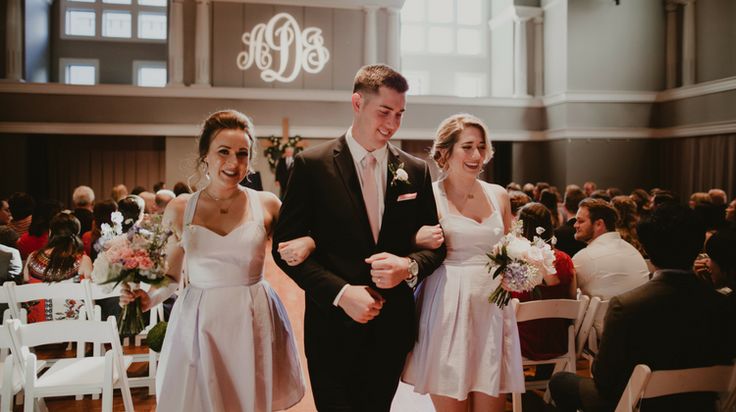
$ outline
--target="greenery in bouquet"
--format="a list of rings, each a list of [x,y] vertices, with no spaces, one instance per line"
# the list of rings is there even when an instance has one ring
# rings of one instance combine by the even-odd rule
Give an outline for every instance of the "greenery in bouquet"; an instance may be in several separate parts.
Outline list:
[[[147,335],[146,340],[148,347],[152,350],[160,353],[163,343],[167,329],[167,321],[160,321],[153,327],[149,331]]]
[[[488,264],[489,271],[495,279],[500,276],[500,285],[489,295],[489,302],[494,303],[501,307],[507,305],[511,298],[513,292],[529,292],[542,282],[544,275],[557,273],[554,266],[555,256],[551,246],[541,238],[536,236],[530,241],[522,235],[523,231],[523,221],[515,221],[511,229],[493,248],[487,255],[490,260]],[[541,234],[544,229],[538,226],[536,234]]]
[[[111,217],[114,226],[105,224],[101,225],[102,238],[102,249],[95,260],[92,275],[93,282],[102,285],[109,293],[118,285],[124,284],[133,289],[139,288],[141,282],[154,285],[169,283],[170,279],[166,275],[167,268],[166,257],[166,245],[172,232],[162,224],[162,215],[146,215],[142,221],[129,229],[127,233],[122,233],[122,215],[118,212],[114,212]],[[119,331],[122,336],[135,336],[145,327],[139,300],[136,299],[124,308],[118,318]]]

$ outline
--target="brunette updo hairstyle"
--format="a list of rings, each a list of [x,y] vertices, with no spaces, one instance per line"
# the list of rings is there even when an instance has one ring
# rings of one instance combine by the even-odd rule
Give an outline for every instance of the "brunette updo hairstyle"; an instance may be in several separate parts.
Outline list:
[[[248,158],[248,174],[253,173],[253,166],[252,162],[256,151],[256,143],[253,123],[247,116],[242,113],[235,110],[223,110],[212,113],[203,123],[201,132],[197,139],[198,145],[197,169],[207,165],[205,159],[212,141],[219,131],[228,129],[244,131],[249,143]]]
[[[137,223],[142,219],[145,208],[145,201],[139,195],[129,195],[118,201],[118,211],[123,215],[122,229],[125,234],[131,227]]]
[[[520,209],[518,219],[523,221],[523,236],[531,241],[535,237],[539,237],[548,242],[552,237],[554,233],[554,229],[552,221],[552,215],[549,209],[541,203],[533,202],[527,204]],[[537,233],[537,229],[539,226],[544,230],[540,233]]]
[[[430,152],[431,157],[440,169],[446,170],[447,162],[451,153],[461,134],[466,128],[473,127],[477,128],[481,133],[487,147],[487,152],[483,164],[487,163],[493,156],[493,151],[487,127],[479,118],[469,114],[463,113],[453,115],[446,119],[439,125],[433,145]]]

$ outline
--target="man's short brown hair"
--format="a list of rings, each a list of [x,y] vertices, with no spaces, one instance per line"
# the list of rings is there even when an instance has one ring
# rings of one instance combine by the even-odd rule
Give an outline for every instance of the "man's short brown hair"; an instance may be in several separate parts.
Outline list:
[[[377,94],[381,85],[400,93],[405,93],[409,88],[407,80],[398,72],[386,64],[364,65],[357,73],[354,80],[354,84],[353,93],[368,93]]]
[[[618,219],[618,213],[614,207],[608,202],[602,199],[586,198],[579,203],[579,208],[586,208],[589,214],[591,223],[593,223],[597,220],[602,219],[608,232],[614,231],[616,228],[616,223]]]

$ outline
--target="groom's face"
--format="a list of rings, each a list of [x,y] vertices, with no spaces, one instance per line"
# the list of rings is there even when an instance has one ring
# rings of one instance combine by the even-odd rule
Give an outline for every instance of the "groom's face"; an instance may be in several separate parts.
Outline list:
[[[405,93],[401,93],[389,88],[381,86],[376,94],[370,93],[354,93],[353,98],[354,119],[355,126],[353,132],[354,138],[365,148],[370,151],[383,147],[400,127],[406,101]]]

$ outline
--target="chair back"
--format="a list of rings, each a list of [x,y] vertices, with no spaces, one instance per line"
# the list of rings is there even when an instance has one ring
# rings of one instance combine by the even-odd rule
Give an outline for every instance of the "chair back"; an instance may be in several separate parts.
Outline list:
[[[652,371],[647,365],[639,364],[634,369],[615,411],[620,412],[638,410],[639,400],[676,394],[694,392],[706,392],[725,393],[732,392],[736,383],[736,367],[732,365],[719,365],[706,367],[685,369]]]
[[[581,306],[585,303],[584,301],[568,299],[558,299],[536,300],[521,303],[518,299],[512,299],[511,303],[516,315],[517,322],[521,322],[539,319],[550,318],[560,318],[573,320],[577,320],[580,313]]]
[[[22,303],[46,299],[75,299],[83,302],[83,309],[79,314],[87,319],[94,319],[94,308],[90,290],[89,280],[83,279],[78,283],[70,282],[37,283],[20,285],[16,285],[11,282],[5,282],[11,302],[10,306],[15,308],[17,314],[13,312],[13,316],[25,323],[26,320],[21,311],[20,304]]]
[[[602,336],[603,326],[603,321],[609,304],[608,300],[602,300],[596,296],[591,299],[586,311],[581,325],[576,334],[576,355],[580,356],[583,351],[591,333],[595,333],[596,340]]]
[[[6,281],[0,289],[0,304],[4,304],[8,305],[8,309],[5,310],[5,313],[1,314],[3,317],[3,321],[10,318],[17,318],[21,315],[17,311],[17,310],[10,296],[12,287],[15,286],[15,282],[10,281]]]

